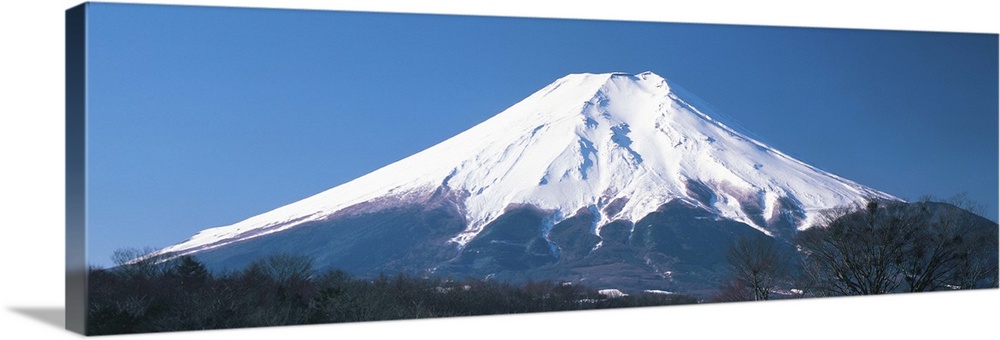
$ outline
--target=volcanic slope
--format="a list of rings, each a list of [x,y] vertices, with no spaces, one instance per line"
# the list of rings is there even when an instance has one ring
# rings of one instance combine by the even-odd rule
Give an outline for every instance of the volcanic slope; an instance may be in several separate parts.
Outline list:
[[[339,268],[363,275],[394,271],[499,277],[513,280],[555,279],[639,289],[698,289],[714,284],[726,245],[737,236],[766,235],[782,242],[810,225],[825,209],[859,203],[868,198],[898,200],[890,195],[837,176],[790,157],[731,128],[694,106],[701,101],[655,73],[568,74],[495,116],[443,142],[342,185],[232,225],[204,230],[182,243],[162,249],[159,253],[174,255],[194,254],[217,267],[235,267],[276,251],[314,257],[319,267]]]

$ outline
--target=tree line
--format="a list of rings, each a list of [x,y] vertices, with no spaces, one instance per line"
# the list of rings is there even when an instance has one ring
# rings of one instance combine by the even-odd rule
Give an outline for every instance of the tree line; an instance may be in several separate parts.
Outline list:
[[[253,327],[441,317],[671,305],[697,303],[696,298],[678,294],[641,294],[612,298],[598,294],[597,290],[580,285],[547,281],[529,282],[519,285],[488,280],[466,278],[459,280],[398,274],[394,276],[383,275],[373,278],[358,278],[340,270],[315,271],[311,258],[278,254],[259,259],[242,270],[214,274],[194,257],[184,256],[168,261],[142,257],[144,251],[120,250],[114,256],[117,265],[110,268],[89,268],[87,334],[94,335]]]
[[[790,297],[860,295],[969,289],[998,288],[998,224],[954,205],[932,202],[926,198],[917,203],[888,202],[871,199],[863,205],[833,209],[824,215],[819,223],[797,234],[792,244],[794,251],[782,251],[782,244],[777,240],[764,236],[736,240],[729,248],[726,259],[730,273],[730,279],[722,283],[714,301],[743,301]],[[952,202],[974,211],[981,210],[960,198]]]
[[[696,298],[681,294],[637,294],[610,298],[587,286],[549,281],[529,282],[522,284],[470,278],[426,277],[402,274],[369,278],[354,277],[342,270],[317,271],[311,258],[278,254],[259,259],[239,271],[212,272],[194,257],[183,256],[168,260],[144,256],[150,251],[127,249],[114,253],[115,267],[89,269],[87,327],[88,335],[157,332],[461,316],[671,305],[698,303]],[[867,204],[830,210],[812,227],[800,232],[787,244],[765,235],[738,239],[731,244],[725,257],[729,273],[712,302],[764,300],[779,298],[856,295],[990,288],[998,288],[998,224],[950,205],[925,201],[913,204],[870,200]]]

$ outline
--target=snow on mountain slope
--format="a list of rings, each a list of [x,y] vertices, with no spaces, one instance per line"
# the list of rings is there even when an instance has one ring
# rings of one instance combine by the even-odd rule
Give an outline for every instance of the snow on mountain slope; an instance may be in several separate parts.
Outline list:
[[[301,223],[323,219],[354,205],[384,198],[413,199],[442,188],[465,193],[466,230],[451,239],[463,247],[512,204],[530,204],[551,212],[553,224],[584,208],[603,213],[593,227],[596,235],[603,224],[616,219],[635,221],[676,198],[736,221],[742,222],[771,235],[766,223],[780,216],[775,212],[790,204],[805,213],[796,227],[805,229],[823,209],[855,203],[867,197],[896,198],[818,169],[739,133],[691,105],[701,101],[656,74],[649,72],[633,75],[619,73],[567,75],[488,120],[441,143],[354,180],[305,199],[228,226],[204,230],[182,243],[163,249],[160,253],[189,253],[295,227]]]

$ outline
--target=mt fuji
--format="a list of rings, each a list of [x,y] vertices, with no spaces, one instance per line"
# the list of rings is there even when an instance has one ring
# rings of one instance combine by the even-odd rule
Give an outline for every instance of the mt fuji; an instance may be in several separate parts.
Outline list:
[[[168,256],[194,255],[214,268],[237,268],[267,254],[286,253],[311,256],[319,268],[339,268],[362,276],[393,272],[484,277],[513,280],[554,279],[624,289],[689,290],[708,289],[719,270],[727,244],[738,237],[763,234],[785,243],[798,231],[810,227],[825,210],[873,199],[900,200],[893,196],[837,176],[793,158],[718,121],[700,100],[675,84],[651,72],[638,73],[572,74],[557,80],[488,120],[443,142],[356,179],[304,199],[228,226],[203,230],[185,241],[156,252]]]

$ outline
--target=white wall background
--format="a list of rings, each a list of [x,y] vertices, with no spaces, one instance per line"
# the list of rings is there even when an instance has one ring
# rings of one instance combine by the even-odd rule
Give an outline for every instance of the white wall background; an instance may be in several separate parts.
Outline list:
[[[745,338],[994,338],[998,332],[995,321],[1000,319],[1000,290],[986,291],[750,303],[481,317],[154,334],[114,337],[120,339],[211,339],[230,336],[241,339],[418,338],[455,338],[498,339],[538,337],[579,338]],[[30,338],[59,339],[77,336],[62,329],[64,267],[63,134],[64,11],[79,2],[10,0],[0,3],[0,265],[0,339]],[[464,14],[777,25],[1000,33],[995,7],[990,2],[970,0],[893,2],[881,0],[799,1],[688,1],[681,3],[625,0],[607,1],[556,1],[552,0],[482,1],[368,1],[165,1],[131,1],[149,3]]]

